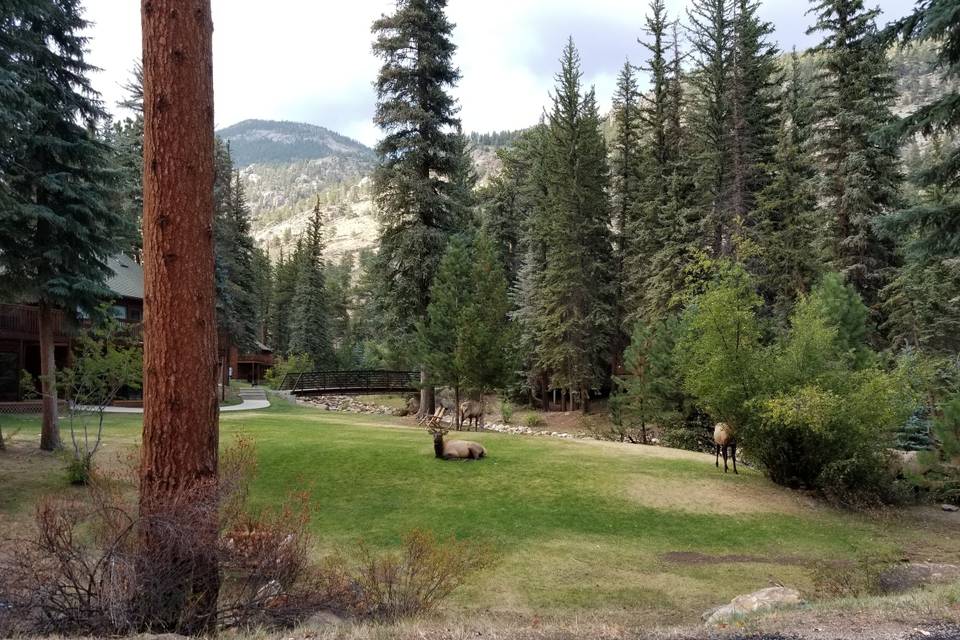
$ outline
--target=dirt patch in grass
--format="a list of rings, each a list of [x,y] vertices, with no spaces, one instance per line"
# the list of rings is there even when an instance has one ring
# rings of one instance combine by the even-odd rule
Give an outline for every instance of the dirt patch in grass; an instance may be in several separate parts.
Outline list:
[[[686,511],[696,513],[727,514],[750,514],[773,513],[808,517],[820,511],[826,511],[830,508],[818,503],[812,498],[802,493],[758,485],[756,480],[738,482],[727,478],[719,478],[715,481],[686,479],[656,478],[641,474],[635,481],[627,486],[627,493],[629,497],[644,506],[653,508]],[[681,453],[674,450],[666,450],[672,453]]]
[[[790,565],[804,565],[809,562],[805,559],[794,556],[788,556],[768,557],[744,554],[710,555],[697,552],[681,551],[671,551],[661,555],[662,559],[668,562],[687,565],[702,565],[736,563],[763,564]]]

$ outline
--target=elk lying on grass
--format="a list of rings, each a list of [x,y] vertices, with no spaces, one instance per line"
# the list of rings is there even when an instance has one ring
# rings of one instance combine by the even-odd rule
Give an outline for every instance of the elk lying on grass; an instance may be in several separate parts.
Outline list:
[[[737,444],[735,431],[729,424],[721,422],[716,424],[714,430],[714,437],[716,456],[716,465],[719,469],[719,460],[722,450],[725,474],[728,470],[727,462],[728,458],[728,447],[732,453],[733,470],[735,474],[738,474],[736,463],[736,448]]]
[[[451,440],[444,443],[443,436],[447,435],[447,430],[438,427],[430,428],[430,432],[433,436],[433,453],[442,460],[479,460],[487,455],[487,451],[480,443],[467,440]]]

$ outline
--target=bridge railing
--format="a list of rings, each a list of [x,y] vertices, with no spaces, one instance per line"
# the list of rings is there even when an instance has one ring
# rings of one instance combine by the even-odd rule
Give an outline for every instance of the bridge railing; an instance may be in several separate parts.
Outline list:
[[[296,372],[286,374],[279,385],[280,390],[290,391],[294,394],[318,394],[326,392],[347,393],[401,392],[418,389],[419,371],[355,370],[353,371],[326,371]]]

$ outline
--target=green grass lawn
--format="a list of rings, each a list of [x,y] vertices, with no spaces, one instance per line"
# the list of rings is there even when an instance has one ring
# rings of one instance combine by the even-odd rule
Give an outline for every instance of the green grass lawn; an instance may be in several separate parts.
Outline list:
[[[804,496],[775,487],[754,471],[742,468],[740,476],[718,472],[711,456],[650,447],[481,433],[465,436],[483,442],[490,456],[481,462],[445,462],[433,458],[431,437],[422,430],[393,419],[321,411],[277,403],[267,411],[222,415],[222,443],[238,433],[254,438],[260,467],[251,496],[254,509],[276,505],[293,492],[308,491],[317,510],[311,525],[319,544],[317,553],[350,551],[359,539],[382,549],[395,547],[406,530],[422,528],[485,542],[498,551],[495,564],[457,592],[451,606],[454,611],[478,610],[508,617],[601,615],[625,622],[694,623],[703,609],[777,581],[804,589],[811,587],[807,565],[818,560],[849,561],[865,555],[904,554],[923,558],[932,553],[947,561],[960,559],[960,542],[946,524],[924,523],[904,513],[889,518],[836,512]],[[42,491],[64,490],[55,462],[38,453],[31,462],[15,465],[0,452],[0,518],[28,519],[31,501]],[[141,416],[110,415],[107,422],[105,460],[137,442]],[[5,418],[4,432],[20,429],[15,449],[26,450],[37,440],[37,418]]]

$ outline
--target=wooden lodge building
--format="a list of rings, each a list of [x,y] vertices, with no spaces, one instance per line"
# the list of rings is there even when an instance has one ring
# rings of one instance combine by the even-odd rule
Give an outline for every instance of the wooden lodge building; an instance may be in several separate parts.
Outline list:
[[[27,371],[37,382],[40,374],[39,314],[36,305],[0,303],[0,403],[23,400],[20,385],[21,371]],[[118,321],[129,325],[138,340],[143,340],[138,327],[143,320],[144,280],[142,266],[124,254],[109,259],[108,264],[113,273],[106,284],[115,296],[109,309],[110,314]],[[232,371],[232,378],[256,382],[262,381],[266,371],[273,365],[273,355],[270,348],[258,341],[257,353],[242,354],[235,346],[227,344],[221,334],[220,361],[224,377]],[[80,317],[69,318],[62,310],[55,313],[55,358],[58,369],[70,365],[72,340],[82,322]]]

